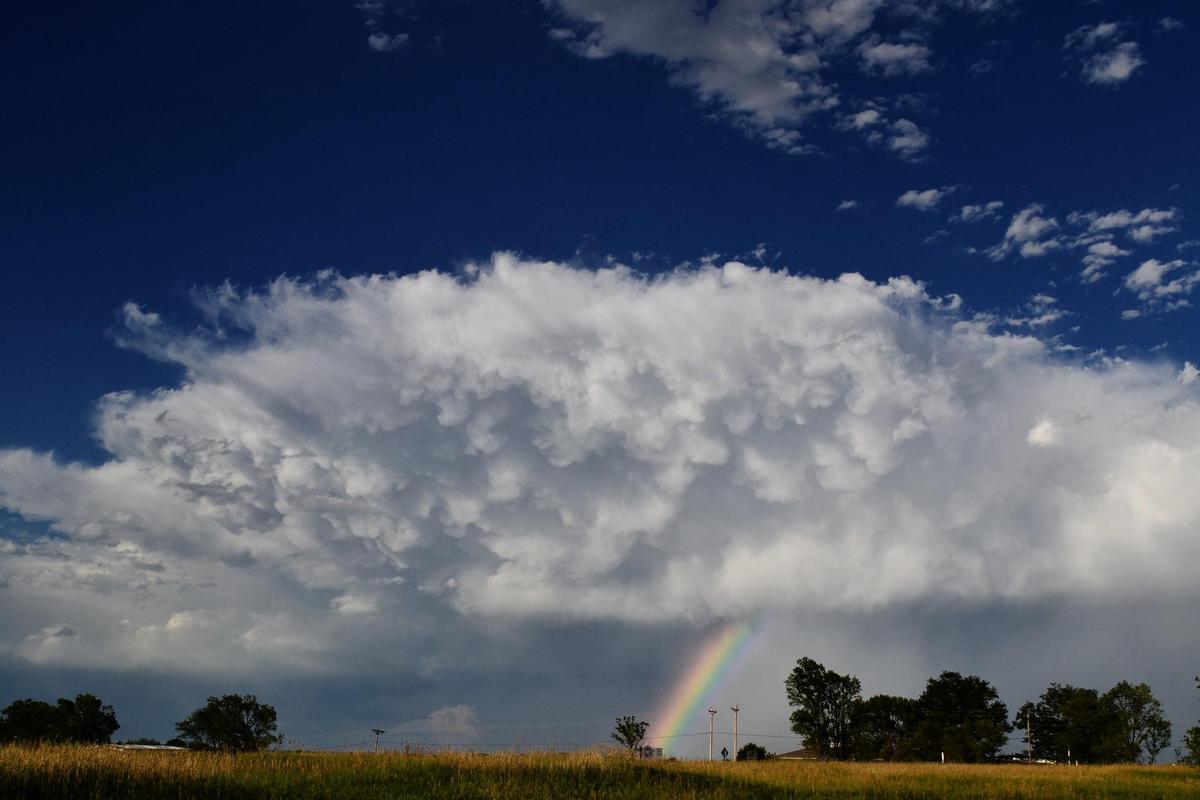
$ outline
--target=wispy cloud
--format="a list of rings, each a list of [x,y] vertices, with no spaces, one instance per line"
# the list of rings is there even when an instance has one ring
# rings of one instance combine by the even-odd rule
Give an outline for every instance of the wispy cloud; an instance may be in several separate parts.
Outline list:
[[[855,105],[827,75],[831,63],[856,54],[863,71],[887,77],[910,76],[933,70],[931,47],[923,41],[924,31],[938,22],[938,7],[951,6],[970,14],[992,14],[1005,4],[930,0],[915,3],[887,4],[877,0],[801,0],[782,4],[751,0],[736,0],[698,5],[688,0],[662,0],[650,4],[626,0],[554,0],[550,3],[563,21],[551,28],[551,36],[584,58],[605,58],[621,53],[655,59],[666,66],[673,82],[691,90],[704,102],[716,107],[737,125],[774,148],[797,154],[815,151],[802,132],[812,119],[847,105]],[[929,135],[918,123],[904,117],[887,121],[893,130],[886,146],[897,155],[909,159],[929,144]],[[902,41],[885,40],[873,30],[882,17],[899,24],[906,30]]]

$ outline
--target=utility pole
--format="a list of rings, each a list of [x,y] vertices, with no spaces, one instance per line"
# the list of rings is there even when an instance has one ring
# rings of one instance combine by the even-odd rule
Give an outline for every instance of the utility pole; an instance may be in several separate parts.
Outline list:
[[[714,734],[715,716],[717,712],[716,708],[709,707],[708,712],[710,715],[710,726],[708,752],[708,761],[713,761],[714,756],[713,752]]]
[[[371,729],[375,736],[375,747],[374,752],[378,754],[379,746],[379,736],[387,731],[380,729],[373,728]]]
[[[735,762],[738,758],[738,713],[740,709],[739,705],[735,705],[730,708],[733,713],[733,749],[734,755],[733,759]]]
[[[1031,723],[1032,713],[1027,713],[1027,760],[1029,764],[1032,764],[1032,746]]]

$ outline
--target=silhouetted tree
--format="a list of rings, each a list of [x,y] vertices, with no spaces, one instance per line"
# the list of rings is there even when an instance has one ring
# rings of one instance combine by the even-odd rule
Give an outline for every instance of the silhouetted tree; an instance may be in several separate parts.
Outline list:
[[[1150,686],[1145,683],[1134,685],[1122,680],[1102,696],[1101,700],[1115,717],[1115,726],[1109,740],[1113,760],[1154,763],[1158,753],[1170,743],[1172,736],[1172,724],[1164,717],[1161,703],[1153,694]]]
[[[1096,690],[1052,683],[1036,703],[1026,703],[1017,712],[1013,727],[1021,732],[1032,726],[1032,753],[1035,758],[1058,761],[1077,760],[1083,763],[1096,763],[1113,759],[1108,751],[1117,722],[1110,706],[1103,701]]]
[[[928,680],[925,690],[916,702],[918,721],[913,739],[916,756],[928,760],[938,760],[944,752],[946,760],[961,762],[980,762],[994,756],[1006,743],[1009,729],[1007,709],[990,683],[977,676],[964,676],[956,672],[946,671],[939,676]]]
[[[0,712],[0,741],[9,742],[23,742],[56,741],[60,739],[62,728],[57,707],[47,702],[30,699],[20,699],[14,701]]]
[[[912,738],[917,721],[916,702],[909,698],[887,695],[877,695],[856,702],[852,712],[851,736],[853,757],[859,760],[878,760],[889,761],[910,759],[913,755]]]
[[[766,748],[752,742],[750,742],[740,748],[736,755],[736,761],[760,761],[767,760],[774,756],[766,750]]]
[[[110,742],[112,736],[120,727],[114,709],[93,694],[78,694],[74,700],[58,699],[58,709],[64,734],[63,739],[69,741],[98,744]]]
[[[0,713],[0,741],[21,742],[60,742],[109,743],[113,733],[120,727],[113,708],[91,694],[78,694],[74,700],[60,698],[55,705],[42,701],[27,699],[15,701]]]
[[[1200,767],[1200,726],[1193,726],[1186,731],[1183,742],[1188,752],[1181,759],[1182,762],[1193,766]],[[1195,680],[1198,688],[1200,688],[1200,675]]]
[[[637,720],[635,716],[628,715],[617,718],[612,738],[623,746],[632,751],[636,751],[644,740],[646,732],[649,726],[648,722]]]
[[[838,674],[812,659],[805,657],[800,659],[785,681],[789,704],[795,708],[791,715],[792,730],[803,738],[805,745],[823,758],[843,759],[849,757],[852,713],[856,702],[860,700],[861,684],[856,676]]]
[[[227,694],[221,697],[209,697],[206,705],[175,725],[180,739],[189,747],[196,749],[210,749],[237,752],[256,752],[283,740],[282,734],[277,734],[277,717],[275,709],[269,705],[259,703],[254,695]]]

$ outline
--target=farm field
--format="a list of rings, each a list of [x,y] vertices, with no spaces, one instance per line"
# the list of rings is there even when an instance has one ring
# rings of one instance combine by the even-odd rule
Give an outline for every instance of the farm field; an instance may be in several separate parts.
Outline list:
[[[0,796],[8,800],[69,797],[77,800],[261,798],[356,800],[403,798],[534,800],[545,798],[733,799],[800,798],[1200,798],[1200,770],[1173,766],[1117,766],[1083,767],[1006,765],[992,766],[917,764],[849,764],[781,761],[735,764],[692,762],[638,762],[617,755],[597,753],[553,755],[424,755],[351,753],[333,754],[281,752],[237,756],[213,753],[126,751],[103,747],[53,746],[37,748],[0,747]]]

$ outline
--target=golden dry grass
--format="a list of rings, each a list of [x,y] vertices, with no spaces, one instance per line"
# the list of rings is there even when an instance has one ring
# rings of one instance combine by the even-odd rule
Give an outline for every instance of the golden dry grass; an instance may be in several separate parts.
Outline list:
[[[704,800],[788,798],[1048,798],[1200,798],[1200,771],[1183,767],[1083,767],[1011,765],[989,766],[917,764],[840,764],[780,761],[736,764],[681,762],[640,762],[609,753],[538,755],[268,753],[236,756],[213,753],[126,751],[103,747],[52,746],[36,748],[0,747],[0,799],[9,800],[44,798],[78,798],[82,800],[254,798],[355,800],[409,798],[520,800],[548,798],[626,798]]]

